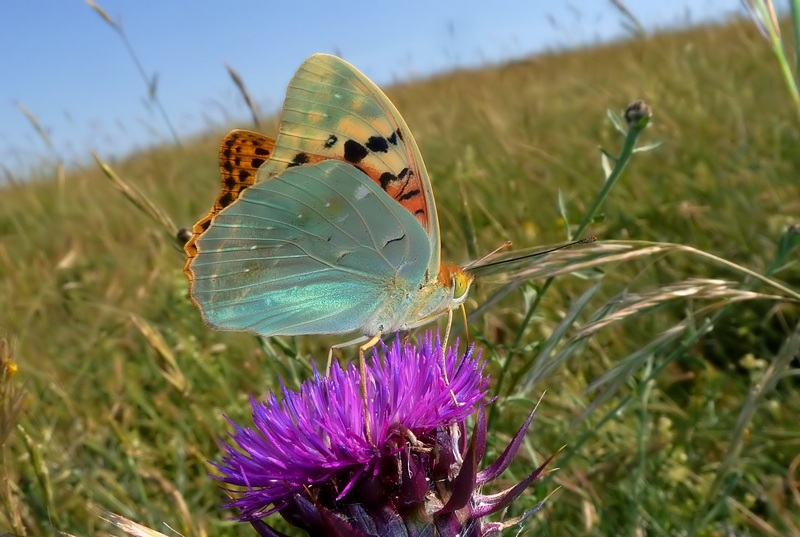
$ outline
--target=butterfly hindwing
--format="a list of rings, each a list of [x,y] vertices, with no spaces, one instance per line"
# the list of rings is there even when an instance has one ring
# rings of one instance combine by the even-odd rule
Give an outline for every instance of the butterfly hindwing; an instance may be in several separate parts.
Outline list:
[[[355,67],[336,57],[323,54],[314,54],[301,66],[288,88],[274,153],[269,162],[259,170],[258,182],[268,180],[289,168],[334,159],[349,163],[366,174],[398,203],[416,218],[427,232],[430,245],[429,269],[435,274],[439,269],[440,244],[437,213],[429,178],[416,143],[406,123],[384,93]]]
[[[394,303],[424,278],[430,256],[428,235],[416,218],[392,199],[369,177],[355,167],[337,160],[327,160],[317,164],[291,168],[269,181],[259,183],[245,190],[235,202],[215,216],[213,225],[196,241],[201,254],[192,265],[193,274],[192,297],[205,306],[201,309],[208,324],[221,329],[252,331],[266,336],[276,334],[284,335],[351,332],[360,328],[388,303]]]
[[[197,254],[196,242],[198,237],[207,230],[216,214],[236,200],[243,190],[255,184],[257,169],[270,158],[274,150],[275,140],[264,135],[246,130],[233,130],[224,137],[219,147],[219,165],[221,177],[221,186],[220,191],[209,213],[195,224],[192,229],[192,236],[183,247],[188,256],[185,271],[191,280],[192,276],[189,266],[190,262]]]
[[[233,130],[226,135],[220,145],[219,158],[219,164],[222,181],[222,188],[214,207],[219,211],[231,204],[239,195],[242,191],[255,183],[257,170],[271,157],[274,150],[275,140],[255,132],[244,130]]]

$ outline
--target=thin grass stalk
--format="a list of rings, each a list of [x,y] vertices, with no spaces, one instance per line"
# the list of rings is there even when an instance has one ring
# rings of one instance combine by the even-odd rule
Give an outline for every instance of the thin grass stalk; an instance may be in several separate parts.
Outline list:
[[[800,294],[777,280],[731,262],[718,256],[686,245],[643,241],[605,241],[585,254],[595,253],[595,257],[587,261],[575,257],[573,252],[567,251],[554,256],[536,268],[524,271],[518,275],[516,280],[533,279],[546,275],[550,281],[560,274],[570,271],[585,271],[606,264],[628,261],[645,256],[662,255],[669,252],[681,252],[700,257],[744,275],[744,289],[727,289],[727,282],[719,280],[689,280],[661,288],[653,292],[641,294],[641,303],[627,303],[639,295],[630,295],[618,304],[622,309],[606,312],[586,326],[574,336],[573,341],[584,339],[610,323],[620,321],[674,299],[684,299],[689,297],[721,300],[721,310],[734,302],[759,298],[772,300],[800,302]],[[559,365],[557,360],[549,360],[551,352],[586,305],[588,298],[582,297],[575,301],[553,334],[539,351],[537,358],[525,377],[526,389],[530,389]],[[748,290],[756,281],[782,294],[773,295]],[[638,248],[629,252],[620,251],[620,246]],[[780,251],[779,255],[784,256],[786,252]]]
[[[789,62],[781,34],[780,26],[772,0],[742,0],[743,5],[748,11],[755,24],[768,43],[778,63],[779,68],[797,113],[800,118],[800,89],[798,85],[798,77],[800,73],[800,59],[796,58],[800,50],[800,36],[797,35],[800,28],[800,0],[790,0],[792,23],[795,36],[795,65],[793,70]]]
[[[259,115],[257,107],[241,76],[233,67],[228,64],[225,64],[226,69],[243,98],[251,114],[255,126],[260,127]]]
[[[92,0],[86,0],[87,5],[100,15],[103,20],[111,26],[111,27],[120,37],[135,65],[139,74],[143,81],[147,89],[149,100],[155,104],[173,139],[177,147],[182,148],[180,139],[158,95],[157,88],[157,75],[149,77],[121,25],[115,21],[98,5]]]
[[[23,413],[27,396],[27,392],[21,385],[17,376],[18,367],[15,361],[11,347],[7,340],[0,338],[0,468],[3,472],[4,479],[0,480],[0,520],[5,528],[12,529],[20,536],[25,532],[21,514],[21,507],[16,488],[12,483],[17,477],[12,469],[17,461],[12,462],[9,451],[8,442],[12,432],[16,430],[18,422]]]
[[[31,124],[38,135],[45,144],[51,155],[55,156],[56,161],[55,165],[56,171],[57,185],[59,196],[60,207],[63,206],[64,193],[66,178],[66,173],[64,161],[56,149],[49,134],[35,115],[26,107],[19,102],[15,105]]]
[[[629,28],[632,34],[637,37],[641,37],[647,34],[643,24],[640,21],[626,5],[620,0],[610,0],[611,5],[622,15],[625,21],[625,26]]]
[[[733,440],[729,446],[718,474],[706,497],[707,501],[719,494],[719,489],[721,485],[722,476],[731,471],[735,457],[740,453],[745,439],[745,430],[752,419],[759,402],[769,393],[773,391],[800,350],[800,324],[798,324],[789,338],[784,344],[776,358],[769,366],[759,381],[750,392],[743,406],[743,410],[738,417],[732,436]]]
[[[100,156],[93,152],[90,152],[105,175],[132,204],[143,213],[159,224],[163,232],[170,237],[175,237],[177,233],[178,228],[167,213],[148,197],[134,186],[121,178],[116,173]]]
[[[800,291],[797,291],[787,286],[775,279],[769,277],[710,253],[687,245],[671,243],[659,243],[647,241],[619,241],[620,243],[624,242],[646,246],[666,246],[675,251],[683,251],[714,262],[725,267],[740,273],[751,279],[756,280],[783,293],[789,298],[796,301],[800,301]]]
[[[143,525],[137,523],[123,516],[106,511],[103,511],[100,517],[125,532],[126,535],[133,537],[168,537],[164,534],[156,531]]]
[[[571,459],[589,439],[594,438],[599,430],[606,424],[618,418],[620,413],[633,402],[634,394],[625,394],[605,415],[600,418],[594,428],[586,432],[568,446],[559,458],[559,464],[563,467],[568,467]],[[653,380],[672,363],[681,357],[703,337],[711,331],[713,327],[712,322],[704,322],[664,358],[662,362],[652,368],[648,376],[644,378],[643,383]],[[646,358],[661,349],[691,328],[686,320],[663,333],[644,347],[634,352],[631,356],[622,361],[627,361],[640,355]],[[593,400],[591,404],[573,421],[573,427],[604,402],[608,399],[601,396]],[[625,376],[617,379],[618,383],[624,382],[629,377]]]
[[[637,406],[639,410],[636,414],[637,421],[636,466],[632,477],[634,497],[638,507],[638,499],[645,497],[647,484],[646,478],[647,472],[648,441],[651,437],[651,422],[648,411],[650,401],[654,390],[655,380],[651,373],[654,368],[654,356],[650,355],[645,362],[642,372],[642,376],[647,379],[638,386],[638,391],[640,395]],[[636,518],[633,526],[640,528],[642,514],[639,509],[634,509],[633,514]]]

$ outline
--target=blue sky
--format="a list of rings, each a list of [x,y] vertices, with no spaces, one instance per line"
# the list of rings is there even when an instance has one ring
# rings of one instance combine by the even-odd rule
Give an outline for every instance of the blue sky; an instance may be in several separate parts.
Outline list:
[[[179,135],[185,138],[212,125],[243,125],[249,116],[225,69],[226,62],[239,72],[264,113],[278,111],[287,82],[305,58],[316,51],[342,55],[380,85],[456,67],[477,66],[548,50],[589,45],[626,35],[623,19],[608,0],[588,0],[572,3],[559,0],[515,0],[498,2],[455,0],[388,2],[278,2],[239,0],[234,2],[131,0],[96,0],[123,29],[149,75],[158,74],[158,94]],[[19,176],[41,162],[86,160],[90,148],[108,157],[168,139],[170,131],[147,98],[147,90],[121,39],[99,15],[81,0],[27,0],[3,3],[0,9],[0,179],[6,169]],[[721,19],[743,11],[738,0],[630,0],[624,3],[648,29]],[[55,151],[48,149],[18,107],[18,102],[34,114],[52,138]]]

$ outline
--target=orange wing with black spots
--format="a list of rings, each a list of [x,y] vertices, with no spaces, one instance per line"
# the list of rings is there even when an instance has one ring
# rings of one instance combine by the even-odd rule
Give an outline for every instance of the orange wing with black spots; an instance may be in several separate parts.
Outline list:
[[[273,156],[258,172],[258,182],[267,181],[291,167],[313,164],[330,159],[340,160],[352,165],[366,174],[404,208],[412,213],[428,234],[431,248],[430,269],[435,275],[440,270],[440,240],[436,208],[430,181],[417,145],[407,125],[393,104],[379,88],[357,69],[339,58],[323,54],[315,54],[304,63],[289,84]]]
[[[220,145],[219,162],[221,177],[221,186],[220,191],[209,213],[195,224],[192,229],[192,237],[183,245],[188,257],[184,271],[191,279],[192,275],[188,268],[191,261],[197,254],[196,241],[209,227],[214,217],[222,210],[234,202],[245,189],[255,184],[257,171],[272,155],[276,140],[261,134],[245,130],[233,130],[224,137]]]

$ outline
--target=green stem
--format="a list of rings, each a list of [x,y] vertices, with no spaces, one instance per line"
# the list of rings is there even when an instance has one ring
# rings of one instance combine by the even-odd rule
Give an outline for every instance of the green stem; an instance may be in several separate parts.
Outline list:
[[[610,192],[626,167],[635,151],[636,142],[647,122],[646,120],[643,124],[632,125],[629,129],[621,152],[615,163],[616,164],[610,175],[606,179],[600,192],[596,197],[591,207],[584,214],[583,218],[574,232],[573,237],[578,237],[582,235],[591,223]]]
[[[800,115],[800,94],[794,72],[793,72],[788,60],[786,57],[782,43],[779,38],[776,42],[775,40],[772,45],[773,51],[776,56],[788,90],[799,115]]]
[[[615,159],[615,166],[604,182],[603,186],[590,208],[584,215],[574,234],[570,238],[582,235],[590,225],[609,193],[620,177],[634,153],[637,139],[649,121],[649,116],[631,125],[626,135],[623,147],[619,157]],[[528,309],[498,376],[495,391],[495,397],[501,393],[512,362],[518,351],[526,327],[539,307],[542,298],[552,285],[554,278],[552,277],[546,280],[539,290],[535,299]],[[491,409],[489,417],[489,423],[496,417],[500,404],[494,404]]]
[[[800,0],[790,0],[790,8],[794,39],[795,63],[795,74],[800,76]]]

